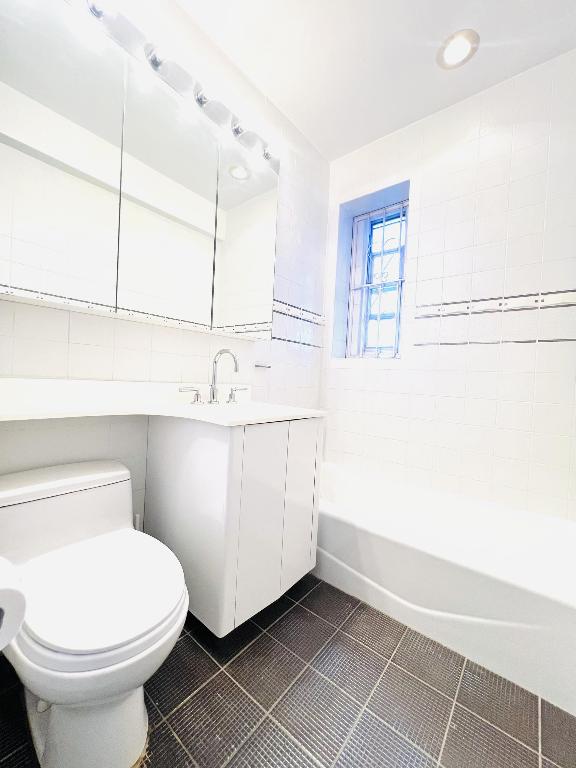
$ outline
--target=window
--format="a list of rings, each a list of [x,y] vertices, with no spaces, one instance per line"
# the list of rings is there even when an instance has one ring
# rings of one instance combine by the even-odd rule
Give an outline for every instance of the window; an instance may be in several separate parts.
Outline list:
[[[398,356],[407,217],[408,203],[405,201],[370,213],[356,216],[353,220],[352,259],[350,278],[350,288],[346,356],[353,357],[394,357]]]

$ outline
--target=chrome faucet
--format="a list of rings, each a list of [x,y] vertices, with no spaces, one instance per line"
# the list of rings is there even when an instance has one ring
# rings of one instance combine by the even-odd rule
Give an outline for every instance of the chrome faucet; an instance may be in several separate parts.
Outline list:
[[[215,355],[212,366],[212,378],[209,393],[209,403],[214,404],[218,403],[217,374],[217,367],[219,359],[224,355],[227,354],[231,356],[234,362],[234,370],[237,374],[239,370],[238,360],[234,354],[230,349],[221,349]]]

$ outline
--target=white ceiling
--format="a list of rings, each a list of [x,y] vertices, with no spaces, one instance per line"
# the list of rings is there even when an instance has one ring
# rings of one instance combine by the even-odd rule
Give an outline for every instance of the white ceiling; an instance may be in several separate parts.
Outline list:
[[[201,28],[239,68],[301,131],[329,160],[347,153],[371,141],[576,46],[576,1],[570,0],[244,0],[178,0]],[[478,54],[465,67],[451,71],[441,70],[434,61],[438,46],[449,34],[464,27],[477,29],[482,40]]]

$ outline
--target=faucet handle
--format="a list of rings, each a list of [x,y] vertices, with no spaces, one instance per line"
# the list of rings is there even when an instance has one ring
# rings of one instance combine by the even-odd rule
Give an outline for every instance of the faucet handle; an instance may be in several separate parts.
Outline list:
[[[244,391],[248,390],[248,386],[243,386],[241,387],[231,387],[229,395],[227,401],[227,403],[236,403],[236,392],[240,391]]]
[[[202,401],[201,397],[201,393],[199,389],[195,387],[188,386],[179,387],[179,392],[183,393],[184,392],[193,392],[194,394],[193,398],[191,403],[199,403]]]

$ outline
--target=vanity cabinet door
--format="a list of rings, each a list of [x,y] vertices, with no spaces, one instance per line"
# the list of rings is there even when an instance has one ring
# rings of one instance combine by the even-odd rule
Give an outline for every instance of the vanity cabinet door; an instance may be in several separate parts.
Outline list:
[[[288,589],[315,565],[315,537],[314,535],[316,463],[320,421],[316,418],[290,421],[289,429],[284,521],[282,564],[282,593]]]
[[[281,586],[283,525],[289,421],[245,426],[238,546],[238,562],[235,624],[238,625],[278,598]]]

